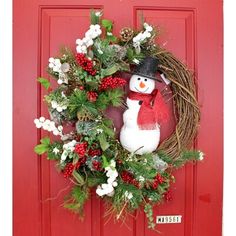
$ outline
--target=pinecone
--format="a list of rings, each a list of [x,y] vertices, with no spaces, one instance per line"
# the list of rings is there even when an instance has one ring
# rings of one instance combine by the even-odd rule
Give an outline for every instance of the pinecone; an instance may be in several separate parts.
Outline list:
[[[87,110],[84,110],[77,112],[77,117],[79,121],[87,121],[91,120],[91,115]]]
[[[125,27],[126,28],[122,28],[120,32],[120,37],[122,41],[126,42],[132,39],[134,32],[131,28]]]

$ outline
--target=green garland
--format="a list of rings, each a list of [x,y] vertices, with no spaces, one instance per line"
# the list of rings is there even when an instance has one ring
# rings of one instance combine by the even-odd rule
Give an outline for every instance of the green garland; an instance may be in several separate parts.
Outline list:
[[[148,227],[152,229],[156,227],[153,215],[153,206],[165,200],[171,200],[170,185],[175,180],[172,174],[173,170],[182,166],[188,162],[202,159],[203,153],[199,151],[187,150],[174,159],[167,155],[163,150],[141,156],[134,153],[130,153],[123,148],[118,140],[115,128],[111,119],[106,116],[106,108],[111,107],[124,107],[124,89],[125,81],[118,76],[120,71],[130,71],[130,66],[136,64],[146,56],[157,54],[159,49],[154,42],[157,30],[145,23],[144,28],[137,32],[129,28],[124,28],[118,38],[112,34],[113,25],[110,20],[101,19],[101,12],[91,12],[91,27],[87,34],[92,41],[86,44],[81,40],[77,40],[77,54],[67,48],[62,49],[59,56],[49,59],[49,66],[47,70],[50,76],[56,79],[59,85],[53,90],[49,81],[44,78],[37,78],[42,86],[50,92],[44,98],[49,110],[51,120],[41,117],[35,120],[36,128],[42,128],[61,138],[53,141],[48,137],[42,138],[39,145],[35,146],[35,152],[40,155],[47,152],[47,159],[56,161],[65,178],[72,178],[77,183],[72,189],[70,194],[65,198],[64,207],[79,214],[83,214],[83,208],[85,203],[89,198],[92,188],[96,188],[97,193],[109,204],[109,212],[115,215],[116,219],[123,219],[127,212],[133,212],[143,206],[148,220]],[[112,179],[112,184],[113,191],[109,194],[100,194],[103,184],[107,184],[108,178]],[[145,39],[133,45],[133,38],[146,31],[150,33]],[[69,124],[74,127],[71,132],[64,132],[65,128]]]

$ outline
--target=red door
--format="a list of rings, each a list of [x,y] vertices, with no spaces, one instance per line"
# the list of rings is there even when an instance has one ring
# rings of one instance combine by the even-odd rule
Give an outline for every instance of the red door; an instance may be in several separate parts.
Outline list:
[[[141,12],[147,22],[161,27],[162,33],[159,42],[173,52],[191,68],[196,72],[198,87],[198,98],[201,105],[202,118],[201,125],[195,146],[205,152],[206,156],[205,161],[200,164],[187,166],[175,173],[177,181],[173,186],[174,200],[156,208],[155,215],[182,215],[182,222],[178,224],[163,224],[158,227],[163,236],[220,236],[222,220],[222,164],[223,160],[222,143],[222,24],[222,0],[144,0],[115,0],[111,1],[105,0],[22,0],[14,2],[14,236],[91,236],[106,236],[110,235],[137,236],[145,236],[158,235],[147,229],[144,215],[139,213],[136,220],[132,218],[128,219],[127,225],[116,224],[103,218],[103,205],[94,195],[86,207],[85,218],[82,223],[77,216],[64,210],[61,206],[63,197],[68,190],[68,182],[54,169],[54,163],[50,163],[43,157],[38,157],[33,153],[33,148],[39,141],[41,134],[34,126],[33,120],[41,115],[46,116],[47,112],[42,100],[43,93],[36,81],[37,76],[46,76],[45,69],[49,57],[55,55],[62,44],[75,48],[75,40],[83,35],[89,25],[89,15],[90,9],[103,9],[105,18],[113,19],[115,24],[115,34],[124,26],[138,26]]]

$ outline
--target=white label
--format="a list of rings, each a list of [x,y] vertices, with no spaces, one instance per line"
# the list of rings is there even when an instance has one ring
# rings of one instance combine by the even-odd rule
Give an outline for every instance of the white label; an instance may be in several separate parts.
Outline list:
[[[168,216],[157,216],[156,219],[156,223],[159,224],[170,224],[181,223],[182,216],[180,215],[170,215]]]
[[[162,79],[163,79],[166,84],[167,85],[168,85],[172,82],[166,78],[164,74],[162,74],[160,75]]]

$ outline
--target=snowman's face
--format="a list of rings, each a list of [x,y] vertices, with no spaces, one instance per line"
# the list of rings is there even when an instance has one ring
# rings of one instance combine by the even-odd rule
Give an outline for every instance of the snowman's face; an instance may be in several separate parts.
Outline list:
[[[132,75],[132,76],[129,83],[129,87],[131,91],[142,93],[149,94],[153,93],[152,92],[155,88],[155,81],[146,77],[138,75]]]

